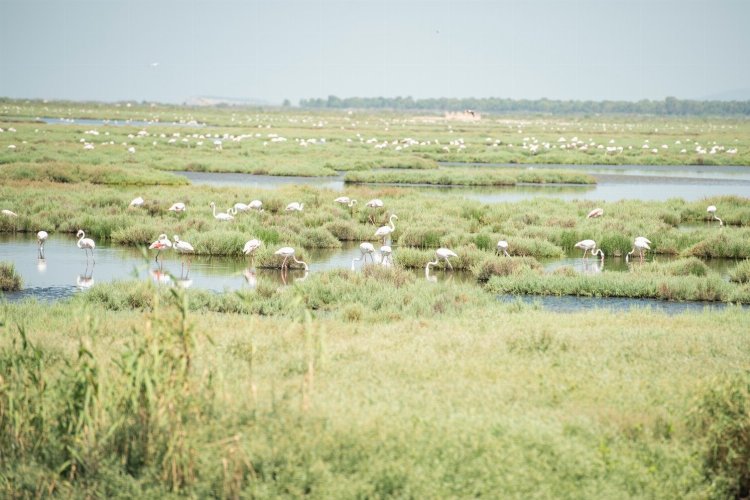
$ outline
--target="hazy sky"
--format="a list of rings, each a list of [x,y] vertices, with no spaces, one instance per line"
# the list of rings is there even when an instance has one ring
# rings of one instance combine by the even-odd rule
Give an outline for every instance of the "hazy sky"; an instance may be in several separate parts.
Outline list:
[[[0,0],[0,96],[109,101],[127,99],[178,102],[200,95],[261,99],[272,103],[309,97],[339,96],[490,97],[573,99],[660,99],[671,94],[680,98],[731,97],[750,97],[750,0],[515,0],[511,1],[353,0],[198,1],[194,0]]]

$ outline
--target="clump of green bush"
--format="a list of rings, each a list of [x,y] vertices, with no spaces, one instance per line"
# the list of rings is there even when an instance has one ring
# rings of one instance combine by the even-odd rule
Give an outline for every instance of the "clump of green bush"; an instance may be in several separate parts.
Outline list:
[[[0,262],[0,290],[5,291],[16,291],[21,289],[22,283],[20,275],[16,272],[15,267],[12,263],[4,262]]]
[[[717,498],[747,498],[750,494],[750,372],[745,371],[725,380],[715,380],[700,398],[692,413],[694,427],[702,436],[702,450],[704,472],[710,483],[711,495]]]

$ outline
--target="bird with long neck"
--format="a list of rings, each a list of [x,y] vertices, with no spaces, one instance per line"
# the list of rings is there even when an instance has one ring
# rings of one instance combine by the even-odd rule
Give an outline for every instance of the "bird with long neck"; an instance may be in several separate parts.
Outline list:
[[[291,247],[282,247],[273,254],[278,255],[284,257],[281,268],[283,272],[288,269],[288,263],[289,258],[292,258],[293,262],[304,265],[305,272],[309,271],[308,265],[304,261],[296,259],[295,253],[295,249]]]
[[[152,243],[148,248],[152,250],[156,248],[157,252],[155,257],[155,261],[158,265],[159,262],[158,257],[161,251],[167,249],[172,248],[172,242],[168,238],[166,234],[163,233],[159,235],[157,240]]]
[[[438,248],[435,253],[436,259],[427,263],[425,269],[425,275],[428,276],[430,267],[438,264],[440,260],[443,260],[452,271],[453,267],[449,259],[451,257],[459,257],[456,253],[451,250],[447,248]]]
[[[250,269],[254,268],[254,261],[255,251],[262,246],[262,242],[257,239],[251,239],[244,244],[243,251],[244,254],[250,256],[251,260],[251,265]]]
[[[629,256],[638,251],[641,264],[644,260],[644,250],[650,250],[651,241],[644,237],[640,236],[635,238],[632,250],[626,254],[626,262],[629,262]]]
[[[369,255],[374,265],[374,255],[375,249],[372,243],[368,242],[364,242],[360,244],[360,250],[361,254],[360,257],[357,257],[352,260],[351,268],[352,272],[355,268],[354,262],[362,260],[366,263],[366,259],[368,255]]]
[[[398,220],[397,214],[392,214],[389,219],[389,225],[384,225],[377,229],[374,235],[378,237],[383,239],[383,245],[387,244],[386,239],[389,238],[391,233],[395,231],[395,226],[394,219]]]
[[[191,257],[195,251],[193,246],[189,243],[180,239],[178,235],[174,235],[173,238],[174,242],[173,247],[174,251],[181,255],[183,257],[181,265],[181,277],[185,263],[185,256],[187,256],[187,272],[185,275],[185,280],[188,277],[190,269],[191,261]]]
[[[496,250],[498,254],[502,254],[507,257],[510,257],[510,255],[507,250],[508,250],[508,242],[504,240],[501,240],[497,242]]]
[[[723,226],[723,220],[716,216],[717,207],[713,205],[711,205],[707,207],[707,212],[711,214],[713,218],[713,220],[718,220],[720,224],[720,226]]]
[[[48,237],[48,233],[42,230],[37,233],[38,247],[38,253],[39,259],[44,259],[44,245]]]
[[[592,256],[596,255],[600,255],[602,260],[604,259],[604,252],[600,249],[596,249],[596,243],[594,240],[590,240],[582,240],[575,244],[575,248],[583,249],[585,254],[581,257],[585,259],[588,252],[591,252]]]
[[[216,211],[216,206],[214,202],[211,202],[210,205],[212,207],[213,211],[213,215],[216,220],[223,221],[230,221],[234,219],[234,217],[229,213],[227,213],[221,212],[217,214]]]
[[[91,261],[95,264],[93,252],[96,246],[94,241],[90,238],[86,238],[84,230],[78,230],[77,235],[78,238],[77,245],[78,248],[84,249],[88,263],[88,252],[91,251]]]

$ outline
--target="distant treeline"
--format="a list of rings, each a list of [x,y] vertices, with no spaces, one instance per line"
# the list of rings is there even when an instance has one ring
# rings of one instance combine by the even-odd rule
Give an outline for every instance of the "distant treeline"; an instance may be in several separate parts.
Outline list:
[[[496,98],[441,98],[415,99],[411,97],[358,97],[342,98],[330,96],[326,99],[321,98],[301,99],[299,105],[303,108],[332,108],[412,110],[437,111],[459,111],[470,110],[489,113],[532,113],[555,114],[630,114],[714,116],[719,115],[750,115],[750,101],[717,101],[685,100],[669,97],[662,100],[620,101],[583,101],[539,99],[535,100]]]

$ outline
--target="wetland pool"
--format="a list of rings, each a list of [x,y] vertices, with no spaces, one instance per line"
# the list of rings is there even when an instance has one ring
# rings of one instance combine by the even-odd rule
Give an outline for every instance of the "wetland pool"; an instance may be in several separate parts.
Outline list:
[[[18,233],[0,235],[0,260],[12,262],[23,281],[22,291],[4,293],[4,299],[11,301],[33,298],[44,301],[58,300],[86,290],[95,284],[131,279],[150,280],[162,286],[194,287],[219,292],[250,290],[262,283],[278,286],[289,285],[306,277],[302,270],[291,271],[284,278],[279,269],[250,268],[247,259],[239,257],[193,256],[188,278],[182,278],[181,259],[171,251],[162,252],[159,265],[154,262],[155,252],[151,251],[145,257],[139,249],[98,244],[95,253],[95,264],[87,260],[83,251],[76,246],[76,239],[71,235],[52,234],[45,245],[45,260],[39,260],[35,235]],[[671,312],[680,312],[687,309],[697,310],[709,304],[699,303],[676,303],[652,300],[563,297],[519,297],[526,303],[541,303],[542,307],[564,312],[600,307],[622,310],[632,307],[650,307]],[[339,249],[314,249],[305,251],[311,273],[335,269],[351,269],[353,258],[361,256],[358,243],[346,242]],[[602,263],[595,259],[582,260],[577,253],[558,259],[539,259],[547,273],[566,265],[579,273],[592,275],[603,272],[627,272],[630,266],[621,258],[611,258]],[[432,271],[426,281],[444,281],[476,284],[478,293],[482,293],[472,274],[464,271],[449,272],[439,268]],[[727,271],[737,263],[733,260],[716,259],[705,261],[710,268],[726,277]],[[418,280],[425,280],[424,269],[412,270]],[[649,260],[669,261],[669,256],[649,256]],[[359,270],[363,263],[357,262],[354,269]],[[711,307],[723,307],[723,304],[710,304]],[[399,249],[394,246],[394,255]]]

